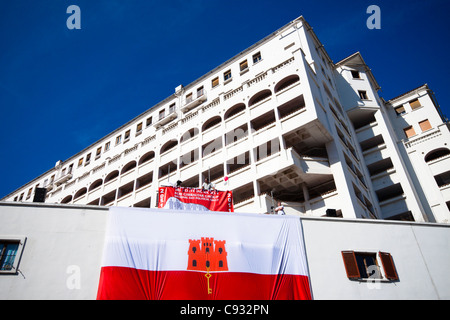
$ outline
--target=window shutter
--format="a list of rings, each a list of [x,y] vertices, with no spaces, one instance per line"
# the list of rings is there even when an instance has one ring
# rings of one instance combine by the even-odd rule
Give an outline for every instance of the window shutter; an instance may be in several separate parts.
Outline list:
[[[416,135],[414,128],[411,126],[409,127],[404,129],[405,134],[407,138],[409,138],[415,135]]]
[[[361,276],[358,268],[356,259],[355,255],[353,251],[341,251],[347,275],[348,279],[356,279],[361,278]]]
[[[392,257],[389,253],[383,252],[379,252],[379,254],[383,267],[386,277],[389,280],[398,280],[398,275],[395,268]]]
[[[396,113],[399,115],[405,113],[406,110],[405,109],[403,105],[402,106],[395,108]]]
[[[419,125],[422,131],[426,131],[432,128],[432,127],[428,119],[420,122],[419,121]]]
[[[416,100],[410,101],[410,105],[413,111],[414,110],[418,108],[422,106],[421,105],[418,99],[414,99]]]

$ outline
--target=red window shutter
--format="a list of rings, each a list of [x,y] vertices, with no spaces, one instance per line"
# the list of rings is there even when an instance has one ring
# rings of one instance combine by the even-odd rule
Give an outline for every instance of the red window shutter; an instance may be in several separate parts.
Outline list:
[[[392,257],[390,253],[383,252],[379,252],[379,255],[382,263],[386,278],[389,280],[399,280]]]
[[[347,275],[348,279],[356,279],[361,278],[361,276],[358,268],[356,259],[354,251],[341,251]]]

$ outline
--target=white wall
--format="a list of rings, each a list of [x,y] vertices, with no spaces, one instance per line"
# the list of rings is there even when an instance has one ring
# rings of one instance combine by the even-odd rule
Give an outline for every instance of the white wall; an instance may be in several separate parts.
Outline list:
[[[0,206],[0,239],[6,236],[25,236],[26,240],[23,250],[17,274],[0,274],[0,300],[13,299],[95,299],[99,280],[100,268],[106,224],[107,210],[89,207],[85,207],[29,204],[16,205],[12,204],[6,205],[3,202]]]
[[[309,267],[312,290],[314,299],[450,299],[450,279],[446,271],[450,265],[450,226],[441,224],[418,223],[366,220],[348,220],[328,218],[302,218],[302,222]],[[376,283],[352,280],[348,280],[341,253],[344,249],[363,252],[387,252],[391,253],[400,280],[391,282],[386,280]]]

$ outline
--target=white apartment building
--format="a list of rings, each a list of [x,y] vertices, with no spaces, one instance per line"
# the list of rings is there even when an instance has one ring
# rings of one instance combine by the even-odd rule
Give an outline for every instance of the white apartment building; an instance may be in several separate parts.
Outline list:
[[[327,215],[348,218],[388,219],[439,222],[449,222],[450,185],[450,151],[447,145],[450,141],[450,133],[433,95],[426,85],[387,102],[378,95],[379,85],[360,54],[355,54],[337,63],[333,62],[305,19],[301,16],[188,85],[177,87],[172,95],[67,160],[57,162],[56,166],[5,197],[1,201],[32,202],[37,189],[46,188],[45,203],[109,206],[157,207],[157,188],[181,180],[184,187],[199,187],[208,176],[218,190],[233,190],[234,210],[240,212],[269,213],[275,201],[282,201],[287,214],[318,217]]]

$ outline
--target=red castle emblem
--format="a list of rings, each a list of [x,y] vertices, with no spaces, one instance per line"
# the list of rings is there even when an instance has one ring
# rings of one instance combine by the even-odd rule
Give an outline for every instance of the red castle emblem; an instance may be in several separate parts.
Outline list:
[[[187,270],[198,271],[205,271],[208,284],[208,294],[212,294],[212,290],[209,285],[209,279],[212,275],[210,273],[211,271],[215,272],[220,271],[228,271],[227,257],[227,253],[225,249],[226,240],[214,240],[214,238],[207,238],[203,237],[199,240],[189,240],[190,246],[189,245],[188,257],[189,255]]]

